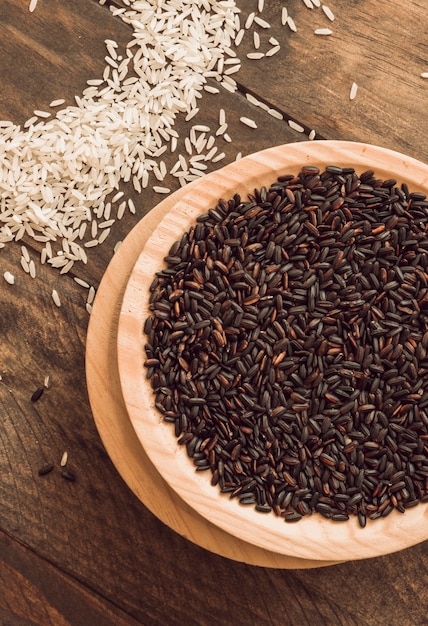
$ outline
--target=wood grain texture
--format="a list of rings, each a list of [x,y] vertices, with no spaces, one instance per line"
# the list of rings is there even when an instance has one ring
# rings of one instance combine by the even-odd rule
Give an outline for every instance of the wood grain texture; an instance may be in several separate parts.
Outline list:
[[[419,0],[392,3],[387,0],[338,0],[328,4],[337,18],[331,23],[320,9],[309,10],[302,1],[286,7],[296,23],[297,32],[291,32],[287,26],[281,27],[281,9],[284,4],[281,0],[266,2],[262,17],[272,25],[268,30],[258,28],[262,41],[261,50],[266,51],[271,47],[267,39],[273,35],[281,43],[281,50],[273,57],[244,63],[238,77],[240,88],[256,93],[290,117],[300,122],[307,129],[315,129],[318,135],[327,139],[343,139],[371,143],[403,152],[428,163],[427,125],[426,118],[427,81],[419,75],[426,70],[428,54],[428,38],[426,32],[426,5]],[[239,50],[240,58],[254,50],[251,36],[244,38]],[[254,8],[255,3],[240,3],[242,24]],[[334,33],[330,36],[315,36],[315,28],[330,28]],[[349,96],[353,81],[359,86],[355,101],[350,101]]]
[[[132,618],[148,626],[193,624],[197,626],[256,625],[417,625],[426,624],[428,542],[386,557],[308,571],[292,571],[252,566],[215,555],[180,536],[156,518],[131,491],[110,460],[96,430],[86,392],[84,360],[88,316],[85,310],[86,293],[68,277],[59,277],[55,271],[37,265],[37,279],[33,281],[20,270],[20,245],[11,244],[0,251],[0,528],[19,546],[18,553],[29,556],[29,566],[5,556],[5,542],[0,547],[0,623],[10,626],[30,626],[36,617],[48,624],[63,619],[79,626],[87,622],[64,606],[71,594],[63,576],[77,581],[86,598],[82,605],[102,623],[112,618],[111,605],[121,608],[132,625]],[[414,95],[416,66],[427,58],[424,34],[420,34],[424,5],[420,2],[381,4],[372,0],[337,0],[333,8],[353,33],[366,33],[373,67],[365,61],[364,46],[355,47],[355,36],[337,38],[331,58],[322,54],[328,41],[316,41],[325,67],[312,55],[305,38],[291,40],[288,61],[275,56],[263,69],[248,61],[241,87],[282,108],[309,129],[314,127],[326,137],[368,139],[426,160],[425,119],[419,92]],[[22,124],[36,108],[45,109],[54,98],[65,98],[68,105],[83,91],[87,78],[98,78],[104,67],[104,38],[113,37],[124,47],[130,34],[122,22],[93,0],[39,0],[35,13],[28,13],[28,2],[2,1],[0,8],[2,39],[0,117]],[[220,105],[226,109],[233,143],[224,145],[225,162],[231,162],[239,151],[246,155],[262,148],[306,138],[247,102],[242,93],[225,93],[203,96],[200,121],[214,126]],[[90,254],[87,266],[74,268],[78,275],[97,287],[113,254],[113,247],[161,198],[150,191],[140,196],[128,190],[137,205],[137,213],[114,225],[110,239]],[[404,33],[397,54],[384,35],[380,48],[376,48],[375,34],[386,22],[395,34],[399,28]],[[363,67],[370,89],[361,81],[355,108],[348,107],[348,81]],[[47,580],[59,594],[55,600],[35,577],[46,567],[32,564],[32,555],[54,565]],[[35,405],[28,399],[47,373],[51,375],[52,386]],[[76,483],[69,483],[60,476],[59,460],[66,449],[69,454],[68,469],[76,473]],[[239,123],[240,114],[256,119],[258,127],[255,131]],[[53,473],[39,478],[37,469],[49,461],[55,465]],[[63,306],[58,310],[50,299],[53,286],[59,290]],[[16,275],[15,286],[8,286],[1,276],[6,269]],[[280,3],[272,0],[264,10],[278,15]],[[288,70],[294,57],[307,74]],[[184,138],[189,125],[178,119],[177,128]],[[256,3],[238,1],[245,15]],[[312,14],[297,2],[294,8],[309,18]],[[325,83],[330,73],[335,79],[330,92]],[[403,101],[403,82],[412,96]],[[33,603],[23,606],[30,589]],[[383,78],[394,77],[383,91]],[[409,10],[419,17],[406,22]],[[346,60],[346,74],[336,63]],[[110,605],[97,604],[101,598],[109,599]],[[403,79],[403,69],[412,80]]]
[[[2,590],[0,597],[0,623],[4,626],[70,626],[74,624],[97,624],[97,626],[137,626],[138,622],[118,609],[114,605],[87,589],[35,554],[29,549],[13,540],[0,530],[0,583]]]

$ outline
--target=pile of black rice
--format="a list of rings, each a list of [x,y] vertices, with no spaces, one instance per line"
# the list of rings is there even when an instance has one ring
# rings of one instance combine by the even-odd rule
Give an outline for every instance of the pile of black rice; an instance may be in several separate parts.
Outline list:
[[[170,250],[165,260],[167,266],[156,274],[150,288],[150,311],[143,327],[147,336],[145,366],[164,420],[173,424],[178,443],[185,446],[198,471],[211,470],[211,483],[243,504],[296,521],[315,512],[338,522],[357,514],[361,526],[396,510],[402,513],[428,498],[428,203],[424,194],[410,191],[404,182],[377,179],[371,170],[358,175],[353,168],[306,166],[296,175],[283,175],[268,188],[257,189],[244,200],[237,194],[204,213]]]

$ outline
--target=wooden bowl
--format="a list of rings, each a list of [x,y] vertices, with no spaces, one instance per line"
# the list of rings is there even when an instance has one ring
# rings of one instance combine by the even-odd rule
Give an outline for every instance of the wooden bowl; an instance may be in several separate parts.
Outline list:
[[[273,514],[262,514],[221,493],[210,484],[211,472],[197,472],[184,447],[178,445],[171,424],[165,423],[155,405],[155,397],[146,375],[143,326],[149,311],[149,287],[155,273],[165,266],[163,260],[173,243],[194,223],[197,216],[215,206],[220,198],[228,199],[238,192],[243,197],[257,188],[271,184],[281,174],[299,172],[303,165],[355,167],[358,173],[372,168],[380,179],[396,178],[400,182],[406,182],[411,190],[428,193],[428,166],[411,158],[379,147],[351,142],[319,141],[285,145],[258,152],[206,176],[190,188],[156,226],[143,247],[128,281],[119,318],[118,333],[118,363],[121,386],[128,413],[138,438],[155,467],[173,490],[202,516],[225,531],[255,546],[281,554],[322,561],[331,560],[345,561],[379,556],[400,550],[428,539],[428,506],[422,503],[402,514],[394,511],[387,517],[368,522],[366,528],[360,528],[357,519],[352,517],[347,522],[334,522],[315,513],[289,525]]]

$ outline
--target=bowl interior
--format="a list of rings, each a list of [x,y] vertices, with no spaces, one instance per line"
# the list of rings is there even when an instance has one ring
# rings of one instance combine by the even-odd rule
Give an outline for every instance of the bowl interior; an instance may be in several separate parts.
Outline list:
[[[396,178],[398,182],[406,182],[411,190],[428,193],[428,166],[409,157],[378,147],[351,142],[319,141],[285,145],[258,152],[209,175],[194,183],[154,229],[143,248],[128,281],[119,320],[118,335],[118,362],[122,391],[131,422],[144,449],[161,475],[180,497],[204,517],[227,532],[256,546],[282,554],[319,560],[348,560],[372,557],[393,552],[416,544],[428,538],[428,506],[421,504],[401,514],[395,511],[385,518],[369,521],[363,530],[355,517],[343,522],[334,522],[317,514],[305,516],[296,524],[288,524],[273,514],[262,514],[221,493],[210,484],[211,472],[197,472],[184,447],[177,444],[171,424],[165,423],[155,405],[155,397],[146,375],[143,326],[149,311],[149,288],[155,273],[164,267],[163,259],[174,242],[192,225],[200,214],[215,206],[220,198],[228,199],[238,192],[243,197],[255,189],[272,184],[280,174],[288,173],[297,174],[304,165],[354,167],[358,173],[372,168],[378,178]]]

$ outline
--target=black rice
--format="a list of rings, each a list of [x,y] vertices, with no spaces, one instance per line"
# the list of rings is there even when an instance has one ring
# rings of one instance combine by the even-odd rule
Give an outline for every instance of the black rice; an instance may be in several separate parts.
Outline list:
[[[145,322],[147,374],[156,395],[156,406],[174,426],[175,435],[194,461],[197,471],[211,470],[213,486],[264,513],[272,511],[291,523],[315,512],[337,522],[356,515],[361,526],[394,510],[402,512],[428,498],[428,202],[424,195],[394,181],[377,179],[371,170],[358,175],[353,168],[305,166],[298,175],[283,175],[268,188],[256,189],[244,200],[237,194],[206,212],[172,247],[151,286],[150,315]]]

